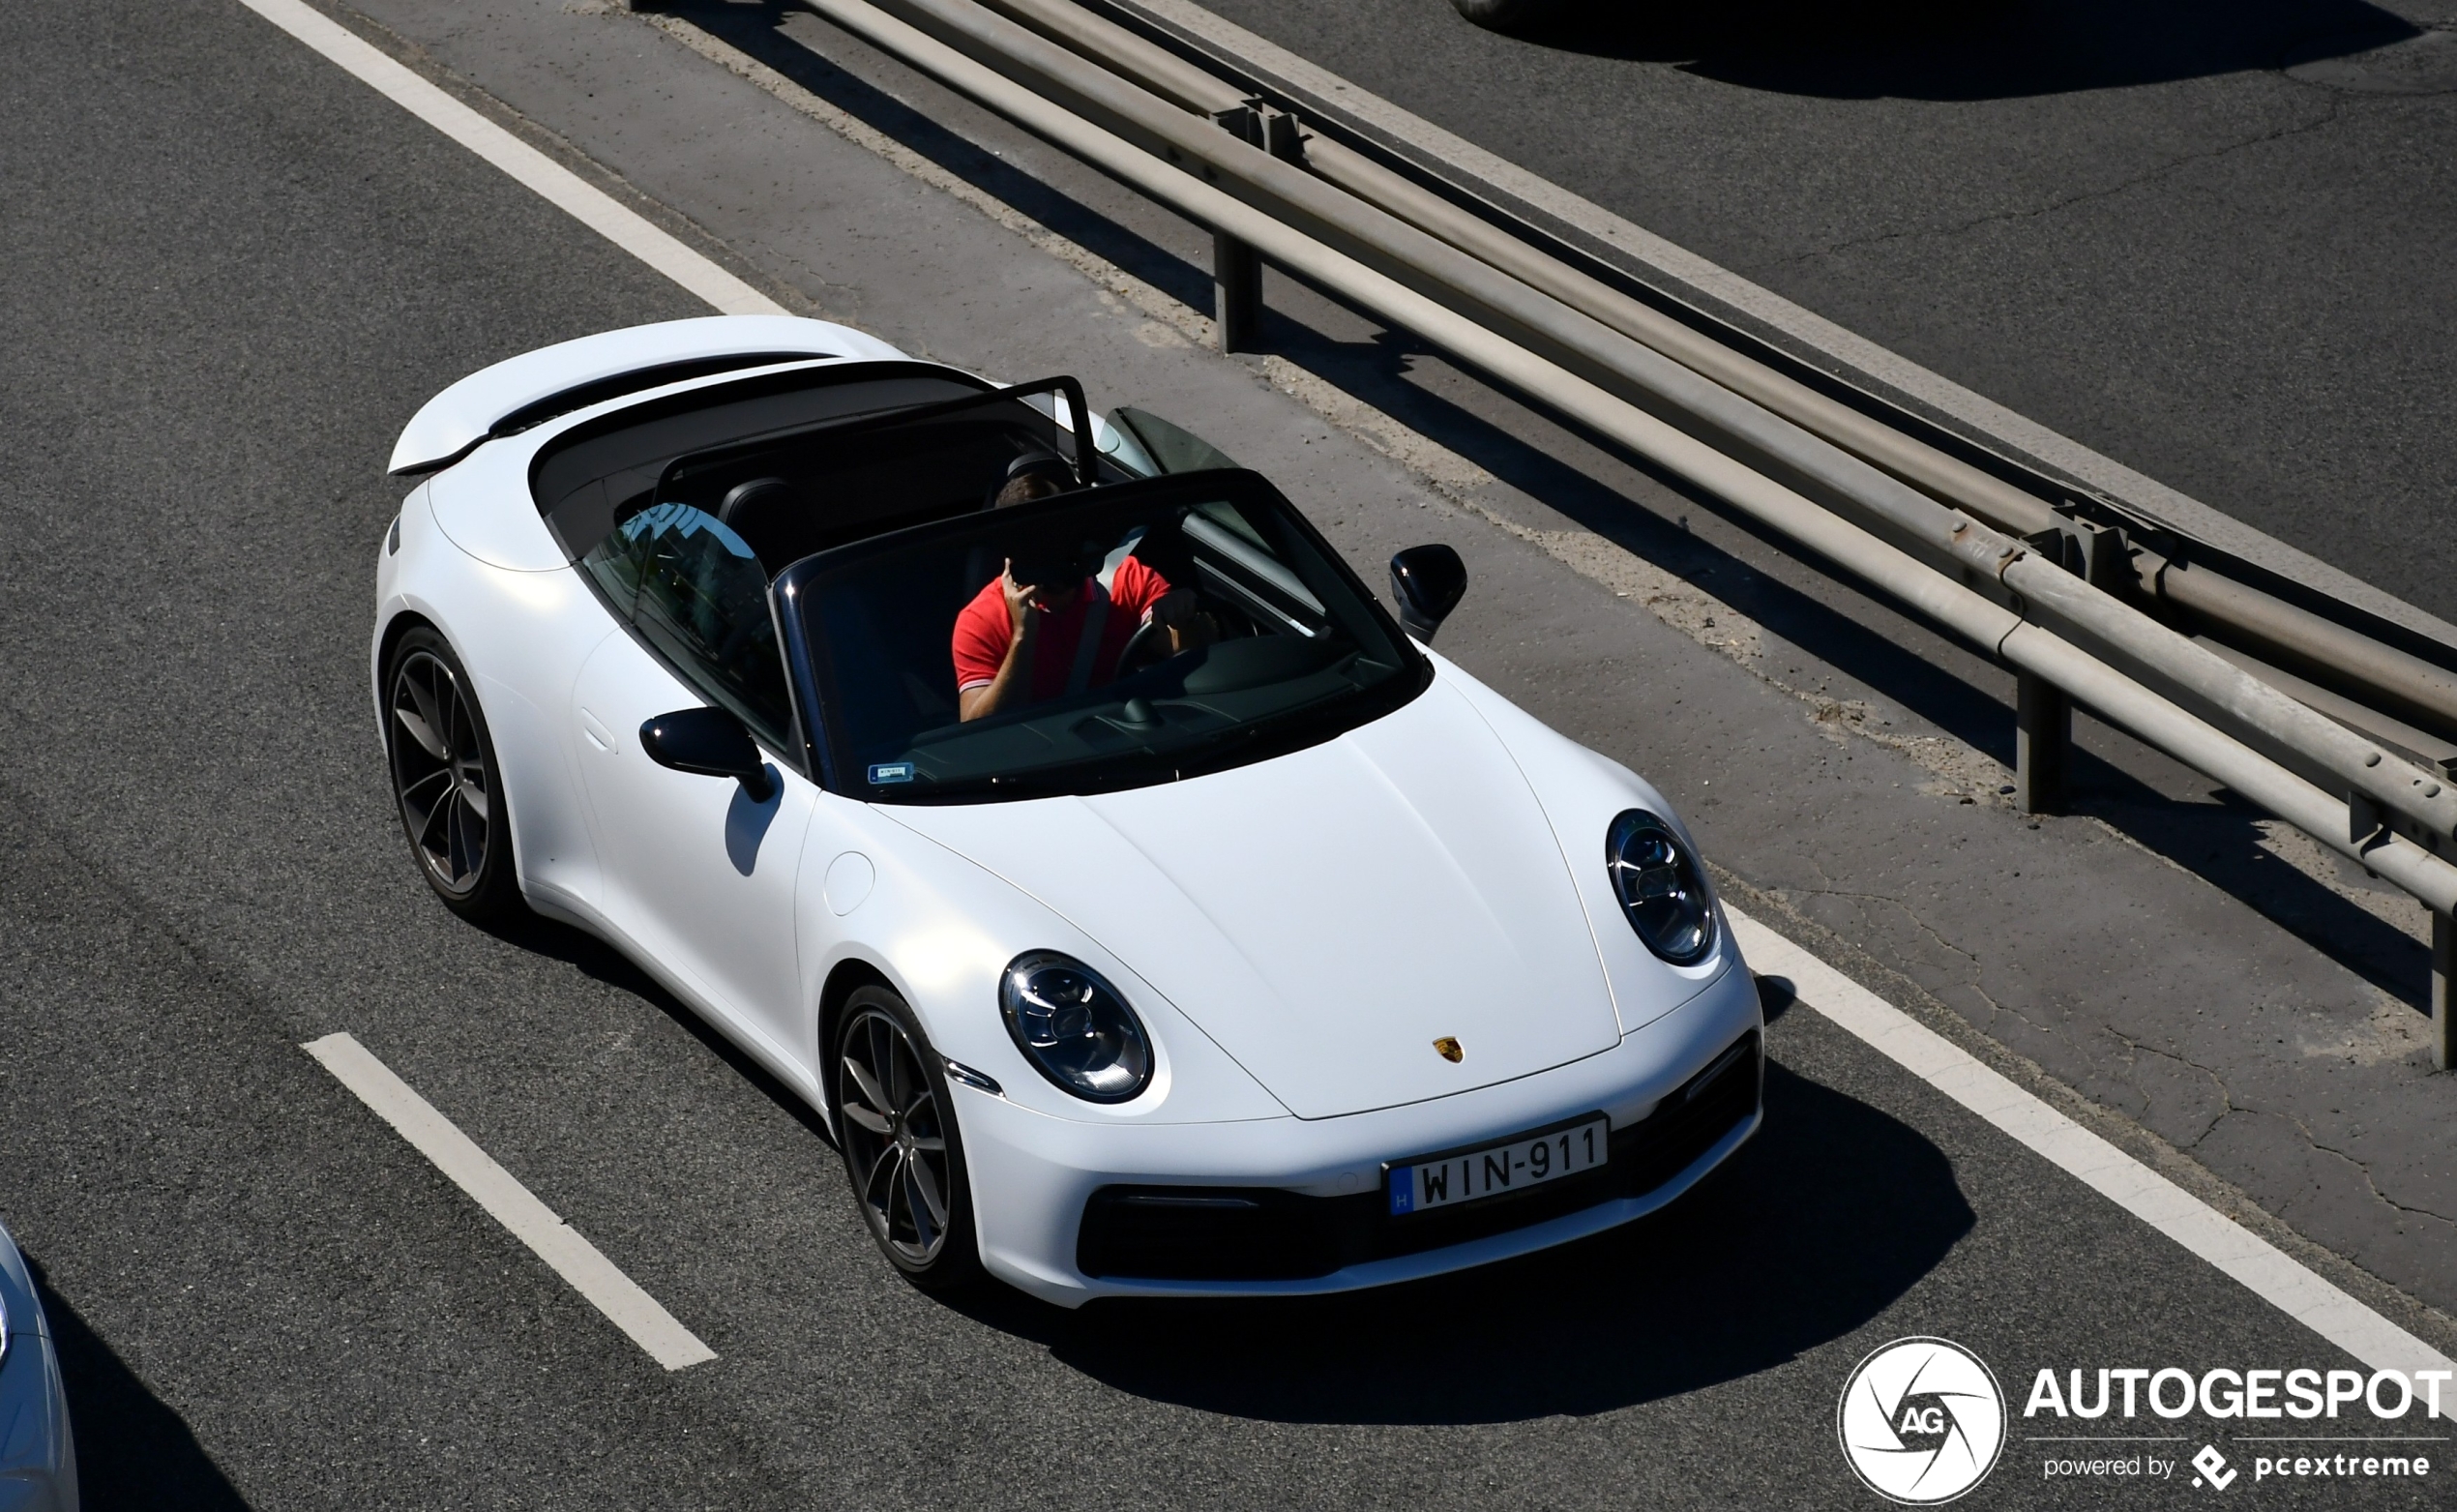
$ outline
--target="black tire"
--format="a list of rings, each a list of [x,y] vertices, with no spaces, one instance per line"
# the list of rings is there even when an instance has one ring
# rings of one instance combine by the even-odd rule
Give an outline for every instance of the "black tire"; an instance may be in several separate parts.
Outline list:
[[[386,664],[383,686],[388,764],[400,818],[421,874],[447,907],[471,922],[501,923],[522,912],[509,819],[503,801],[500,769],[471,681],[443,636],[422,624],[401,635]]]
[[[873,985],[855,991],[843,1007],[829,1062],[838,1139],[854,1199],[879,1250],[903,1277],[925,1290],[941,1293],[975,1284],[982,1275],[962,1148],[941,1062],[906,1003],[894,992]]]
[[[1520,32],[1560,13],[1564,0],[1451,0],[1457,11],[1469,21],[1491,30],[1507,34]]]

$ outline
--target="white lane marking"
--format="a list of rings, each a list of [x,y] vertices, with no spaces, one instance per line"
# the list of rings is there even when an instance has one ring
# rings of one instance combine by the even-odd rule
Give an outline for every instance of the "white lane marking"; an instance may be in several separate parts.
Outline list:
[[[788,312],[773,300],[313,9],[299,0],[241,0],[249,8],[702,300],[728,314],[776,314]]]
[[[2457,643],[2457,627],[1950,380],[1569,191],[1530,172],[1187,0],[1129,0],[1153,16],[1339,106],[1377,129],[1639,259],[1791,339],[2021,451],[2179,529],[2433,637]]]
[[[2052,1109],[1768,928],[1726,906],[1743,949],[1759,970],[1791,980],[1810,1006],[2355,1357],[2379,1369],[2457,1369],[2449,1360],[2255,1235]],[[296,0],[241,0],[717,307],[731,312],[783,312],[782,308]],[[342,1042],[499,1181],[698,1352],[667,1366],[672,1369],[715,1355],[344,1033],[307,1047],[330,1067],[334,1064],[319,1048]],[[502,1220],[629,1332],[630,1324],[508,1218]],[[1236,30],[1181,0],[1140,0],[1157,12],[1199,16],[1219,30]],[[1238,33],[1238,47],[1313,71],[1321,72],[1248,34]],[[1350,103],[1375,98],[1334,79]],[[1491,163],[1537,186],[1544,183],[1494,158]],[[454,1178],[484,1204],[489,1201],[457,1173]],[[2457,1417],[2457,1400],[2444,1398],[2443,1415]],[[662,1363],[666,1356],[633,1332]],[[607,228],[618,220],[636,234]],[[1449,137],[1469,155],[1481,152]]]
[[[335,1033],[302,1047],[366,1104],[668,1372],[716,1358],[716,1353],[348,1033]]]
[[[1791,981],[1799,1000],[2005,1133],[2373,1369],[2457,1371],[2456,1364],[2255,1234],[2058,1112],[1769,928],[1727,905],[1735,935],[1753,970]],[[2457,1419],[2457,1392],[2442,1391],[2442,1415]]]

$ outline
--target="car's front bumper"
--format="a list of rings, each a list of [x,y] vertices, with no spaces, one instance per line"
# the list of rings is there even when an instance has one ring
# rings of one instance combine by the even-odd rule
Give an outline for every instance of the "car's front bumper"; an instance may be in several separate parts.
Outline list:
[[[1669,1171],[1649,1172],[1642,1188],[1595,1186],[1593,1201],[1568,1212],[1529,1196],[1525,1223],[1437,1247],[1377,1257],[1351,1241],[1342,1263],[1320,1274],[1243,1280],[1086,1274],[1078,1260],[1086,1203],[1104,1187],[1270,1189],[1296,1205],[1337,1206],[1351,1234],[1359,1205],[1375,1207],[1385,1162],[1503,1138],[1584,1113],[1603,1111],[1614,1130],[1617,1161],[1624,1139],[1745,1035],[1762,1028],[1754,978],[1737,962],[1688,1003],[1626,1035],[1610,1051],[1515,1082],[1403,1107],[1325,1119],[1272,1118],[1228,1123],[1138,1125],[1069,1120],[1033,1112],[995,1095],[961,1086],[958,1107],[984,1261],[992,1273],[1035,1295],[1068,1308],[1109,1295],[1306,1294],[1372,1287],[1478,1265],[1556,1245],[1631,1221],[1676,1199],[1746,1141],[1760,1124],[1753,1061],[1747,1105]]]

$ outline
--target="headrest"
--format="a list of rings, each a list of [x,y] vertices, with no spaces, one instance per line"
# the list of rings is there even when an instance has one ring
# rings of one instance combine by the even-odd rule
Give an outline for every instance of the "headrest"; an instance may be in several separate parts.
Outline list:
[[[725,493],[717,513],[720,520],[730,525],[745,518],[756,515],[765,508],[791,503],[799,491],[783,478],[766,477],[747,481],[737,485]]]
[[[1001,497],[1011,486],[1021,480],[1030,479],[1048,483],[1053,491],[1065,491],[1080,486],[1074,468],[1053,453],[1037,447],[1025,451],[1010,462],[1000,480],[990,491],[989,507],[997,507]]]

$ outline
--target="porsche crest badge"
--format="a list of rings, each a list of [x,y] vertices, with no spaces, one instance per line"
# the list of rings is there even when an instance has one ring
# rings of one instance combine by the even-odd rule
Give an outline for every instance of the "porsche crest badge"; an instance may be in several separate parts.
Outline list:
[[[1464,1054],[1464,1051],[1458,1039],[1448,1036],[1436,1038],[1432,1045],[1445,1060],[1455,1063],[1462,1061]]]

